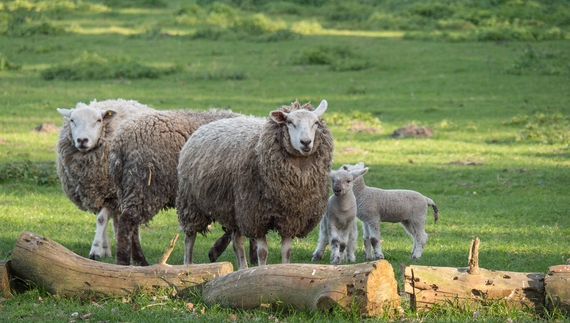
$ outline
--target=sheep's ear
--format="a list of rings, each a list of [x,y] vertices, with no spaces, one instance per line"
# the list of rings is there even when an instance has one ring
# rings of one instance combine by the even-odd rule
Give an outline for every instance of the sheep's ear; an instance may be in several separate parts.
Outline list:
[[[71,114],[74,110],[75,109],[65,109],[57,108],[57,110],[62,116],[67,117],[69,118]]]
[[[364,163],[363,162],[359,162],[355,165],[360,168],[364,168]]]
[[[353,178],[356,178],[365,174],[369,169],[370,168],[365,168],[361,169],[355,170],[351,172],[353,176]]]
[[[318,117],[321,117],[324,112],[326,111],[328,104],[326,100],[322,100],[318,107],[313,111]]]
[[[279,123],[285,123],[287,119],[288,114],[282,111],[276,110],[270,112],[270,117],[274,122]]]
[[[102,117],[104,119],[110,119],[115,117],[117,113],[116,111],[112,110],[101,111]]]

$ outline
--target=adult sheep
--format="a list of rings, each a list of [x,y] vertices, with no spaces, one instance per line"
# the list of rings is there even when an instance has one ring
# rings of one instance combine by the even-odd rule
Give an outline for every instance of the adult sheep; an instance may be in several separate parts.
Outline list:
[[[56,109],[64,118],[56,146],[56,169],[62,185],[63,190],[67,196],[79,209],[97,214],[96,231],[90,252],[88,257],[95,260],[101,257],[111,256],[111,246],[107,232],[107,226],[109,219],[113,219],[113,229],[117,229],[117,221],[119,213],[119,206],[114,185],[110,178],[108,167],[110,143],[120,123],[143,112],[153,111],[149,107],[136,101],[119,99],[98,102],[94,100],[90,104],[78,103],[74,109]]]
[[[429,237],[425,231],[425,223],[429,206],[432,206],[434,213],[434,222],[438,220],[438,209],[433,200],[415,191],[399,189],[387,190],[366,186],[363,177],[357,177],[353,183],[353,190],[357,203],[357,217],[362,221],[365,252],[365,260],[373,260],[384,259],[381,246],[379,223],[384,222],[400,223],[413,240],[413,246],[410,258],[415,261],[420,258]],[[363,161],[353,165],[342,165],[341,170],[353,171],[365,169]]]
[[[269,230],[276,230],[281,237],[282,262],[287,264],[290,260],[293,237],[304,237],[317,225],[326,209],[329,190],[329,174],[332,167],[333,139],[331,132],[323,123],[321,117],[327,108],[327,103],[324,99],[315,110],[309,103],[301,106],[298,101],[271,112],[269,118],[244,117],[214,122],[200,128],[191,136],[181,151],[178,169],[179,187],[176,203],[180,226],[186,234],[184,264],[192,263],[193,248],[197,233],[204,234],[212,221],[217,221],[226,228],[233,231],[232,243],[239,269],[247,268],[243,243],[243,236],[255,239],[257,246],[258,265],[266,265],[268,248],[265,236]]]
[[[111,146],[109,169],[114,183],[119,201],[121,213],[117,235],[117,256],[116,263],[120,265],[130,265],[132,255],[133,264],[145,265],[149,264],[145,257],[137,235],[140,225],[148,222],[161,210],[170,208],[175,206],[176,195],[178,187],[177,172],[178,157],[181,149],[190,135],[201,126],[216,120],[236,117],[240,115],[227,110],[211,109],[207,111],[177,110],[156,111],[143,114],[124,122],[118,130]]]

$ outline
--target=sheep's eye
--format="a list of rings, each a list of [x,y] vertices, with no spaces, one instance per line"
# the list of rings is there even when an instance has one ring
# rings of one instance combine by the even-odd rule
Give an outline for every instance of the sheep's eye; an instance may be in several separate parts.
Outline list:
[[[297,127],[296,126],[292,121],[288,120],[287,123],[287,125],[292,125],[293,127]]]
[[[103,120],[99,119],[95,122],[98,123],[99,123]]]
[[[75,123],[74,119],[70,119],[71,124],[72,123]]]

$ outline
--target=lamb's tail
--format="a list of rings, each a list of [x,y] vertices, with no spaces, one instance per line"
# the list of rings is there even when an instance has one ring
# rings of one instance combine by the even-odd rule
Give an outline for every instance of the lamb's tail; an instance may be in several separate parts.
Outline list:
[[[429,198],[425,197],[427,202],[428,206],[432,206],[434,213],[434,222],[436,222],[438,220],[439,216],[438,209],[434,201]]]

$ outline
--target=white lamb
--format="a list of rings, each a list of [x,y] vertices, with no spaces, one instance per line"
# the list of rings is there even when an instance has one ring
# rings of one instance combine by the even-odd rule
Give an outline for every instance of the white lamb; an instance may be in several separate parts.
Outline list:
[[[331,177],[333,194],[328,201],[327,210],[320,223],[318,244],[313,254],[312,261],[314,262],[322,259],[327,245],[330,243],[331,253],[330,260],[331,264],[341,264],[345,257],[345,249],[347,261],[354,262],[356,259],[355,254],[356,242],[358,235],[356,213],[357,215],[357,204],[355,196],[352,190],[354,180],[367,172],[369,168],[364,168],[351,171],[343,170],[331,171]]]
[[[411,260],[416,260],[420,258],[427,242],[428,236],[425,230],[425,222],[429,206],[432,206],[434,213],[434,221],[438,221],[438,210],[433,200],[415,191],[407,190],[385,190],[366,186],[363,177],[359,177],[354,181],[353,190],[357,203],[357,216],[362,222],[364,232],[363,237],[365,248],[365,260],[375,260],[384,259],[381,247],[379,224],[381,222],[390,222],[394,223],[399,222],[413,239],[413,247],[411,255]],[[360,162],[355,165],[343,165],[341,169],[351,171],[360,169],[364,169],[364,163]]]

